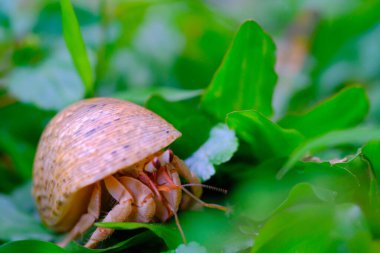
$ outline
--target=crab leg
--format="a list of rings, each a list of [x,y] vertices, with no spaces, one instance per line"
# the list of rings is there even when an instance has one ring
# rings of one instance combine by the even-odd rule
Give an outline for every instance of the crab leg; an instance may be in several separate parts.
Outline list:
[[[100,213],[101,203],[101,188],[99,184],[100,183],[98,183],[94,185],[94,189],[93,189],[88,207],[88,209],[87,213],[82,215],[77,223],[69,233],[62,241],[57,244],[62,247],[63,247],[83,233],[89,229],[99,217]]]
[[[134,200],[134,209],[132,215],[127,219],[132,222],[150,222],[152,219],[156,211],[156,207],[154,199],[153,192],[149,188],[149,187],[144,184],[140,181],[132,177],[123,176],[124,177],[117,178],[132,195]]]
[[[187,166],[181,159],[174,155],[172,163],[171,163],[175,168],[180,176],[184,178],[188,183],[200,183],[200,180],[195,176],[191,173]],[[187,195],[184,195],[182,199],[181,208],[183,210],[189,208],[193,202],[191,197]],[[202,188],[197,186],[192,186],[191,188],[193,195],[195,195],[199,199],[202,194]]]
[[[103,220],[103,222],[121,222],[126,220],[131,213],[132,209],[133,197],[125,187],[117,179],[112,176],[110,176],[106,178],[105,177],[104,181],[106,188],[113,198],[118,201],[118,202],[106,216]],[[102,228],[98,227],[91,236],[89,240],[85,245],[85,247],[94,248],[99,242],[104,240],[114,232],[114,229]]]

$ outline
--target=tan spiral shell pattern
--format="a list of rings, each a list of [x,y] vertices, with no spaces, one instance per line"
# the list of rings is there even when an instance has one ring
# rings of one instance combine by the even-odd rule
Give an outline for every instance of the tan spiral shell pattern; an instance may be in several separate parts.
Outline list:
[[[64,211],[73,207],[67,206],[73,204],[68,200],[81,189],[136,163],[166,147],[181,135],[173,126],[157,115],[142,107],[129,102],[111,98],[93,98],[76,103],[66,108],[53,118],[46,128],[41,136],[34,162],[33,183],[33,194],[43,222],[52,228],[61,220]]]

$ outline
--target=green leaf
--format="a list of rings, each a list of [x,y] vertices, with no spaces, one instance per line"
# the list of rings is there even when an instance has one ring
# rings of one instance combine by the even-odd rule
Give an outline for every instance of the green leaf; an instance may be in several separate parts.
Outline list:
[[[20,253],[29,252],[48,253],[69,253],[66,250],[52,243],[43,241],[33,240],[21,240],[23,241],[18,241],[10,242],[0,246],[0,253]]]
[[[39,220],[36,219],[33,213],[26,213],[27,210],[18,208],[13,202],[11,198],[5,195],[0,194],[0,204],[1,208],[0,213],[0,240],[7,241],[27,239],[33,239],[50,240],[54,237],[48,230],[43,227]]]
[[[124,249],[132,247],[154,239],[155,235],[151,232],[150,231],[146,231],[138,234],[116,244],[112,246],[102,249],[92,249],[86,248],[83,246],[73,241],[65,247],[66,250],[71,253],[97,253],[114,252],[118,252]]]
[[[238,178],[239,184],[235,187],[230,195],[233,202],[235,214],[261,222],[271,216],[289,197],[298,201],[301,199],[314,201],[318,200],[326,202],[339,201],[339,203],[356,200],[356,195],[361,185],[367,182],[359,180],[357,176],[344,166],[338,164],[332,165],[327,162],[320,163],[310,162],[299,162],[295,164],[294,168],[280,180],[276,179],[276,175],[279,167],[283,164],[283,159],[273,159],[262,162],[258,167],[248,167],[246,172],[240,174]],[[293,190],[296,194],[288,194]],[[290,196],[297,195],[297,199]],[[240,173],[237,170],[234,174]],[[294,187],[299,183],[299,187]]]
[[[344,252],[369,252],[371,240],[371,235],[366,225],[365,219],[359,207],[353,204],[343,204],[337,205],[314,203],[309,203],[292,206],[276,214],[264,225],[259,234],[255,239],[255,243],[252,250],[253,253],[270,252],[311,252],[315,253],[334,252],[339,252],[339,249],[344,249]]]
[[[208,180],[211,176],[215,174],[215,170],[214,165],[219,165],[230,160],[233,155],[236,151],[238,147],[238,141],[233,130],[231,130],[224,124],[219,124],[211,129],[210,136],[208,140],[190,157],[186,159],[186,163],[192,172],[196,175],[203,180]]]
[[[219,120],[224,120],[227,113],[238,110],[255,109],[267,116],[272,115],[272,96],[277,78],[274,67],[275,65],[275,46],[272,40],[255,21],[246,21],[240,28],[229,50],[226,54],[223,62],[216,73],[210,85],[203,96],[202,106],[209,112],[216,116]]]
[[[38,12],[37,19],[34,26],[33,31],[35,33],[42,36],[49,37],[55,36],[60,37],[62,36],[62,23],[61,6],[58,0],[57,1],[51,2],[45,4],[42,9]],[[84,6],[74,6],[74,10],[77,18],[82,27],[88,27],[92,25],[96,25],[100,21],[98,17],[94,12]]]
[[[298,148],[293,151],[288,160],[278,173],[276,177],[281,178],[292,168],[294,164],[309,152],[314,152],[322,149],[339,145],[348,144],[360,145],[367,142],[372,139],[373,140],[380,140],[380,128],[373,126],[360,126],[358,127],[345,130],[334,131],[308,141],[299,146]]]
[[[195,242],[201,245],[207,249],[207,252],[238,252],[251,246],[252,240],[250,237],[243,233],[234,225],[232,220],[223,212],[213,209],[205,209],[200,211],[186,211],[180,215],[180,222],[187,239],[190,242]]]
[[[33,67],[18,67],[13,70],[9,77],[9,92],[23,102],[35,104],[40,108],[51,110],[59,110],[74,102],[83,98],[84,90],[80,78],[67,54],[65,53],[63,48],[58,47],[50,56],[48,59]]]
[[[55,113],[41,110],[31,105],[23,104],[18,102],[13,104],[0,108],[0,153],[2,153],[11,160],[11,164],[5,162],[5,160],[0,159],[0,164],[6,165],[6,169],[0,177],[0,185],[2,187],[13,181],[12,179],[30,179],[32,174],[33,161],[36,147],[41,133],[47,123]],[[12,188],[17,187],[15,183]]]
[[[308,138],[312,138],[329,132],[329,131],[342,129],[354,126],[362,121],[368,112],[369,108],[369,102],[364,88],[359,86],[355,86],[344,89],[335,95],[323,101],[314,107],[303,113],[294,115],[287,115],[278,122],[279,125],[285,128],[290,128],[295,129]],[[355,104],[351,103],[355,100]]]
[[[174,252],[177,253],[207,253],[206,248],[205,248],[197,243],[195,242],[191,242],[187,244],[188,245],[182,244],[179,246],[177,248]]]
[[[380,179],[380,141],[372,141],[367,144],[367,145],[363,147],[362,152],[362,153],[366,159],[370,162],[372,169],[374,172],[376,176],[376,178]],[[380,185],[380,181],[378,179],[378,184]]]
[[[168,101],[160,96],[153,96],[146,102],[146,107],[164,118],[182,133],[182,137],[175,141],[171,146],[171,147],[179,157],[185,158],[190,156],[195,151],[208,139],[211,128],[215,124],[212,119],[203,114],[197,107],[198,101],[188,100],[184,100],[173,102]]]
[[[277,208],[276,212],[279,212],[285,209],[297,204],[314,203],[333,203],[337,196],[337,192],[325,188],[317,187],[309,183],[302,182],[294,186],[290,191],[285,201]]]
[[[70,53],[75,66],[82,80],[83,84],[85,88],[85,93],[87,97],[93,96],[94,92],[93,81],[93,73],[87,53],[86,49],[81,33],[78,21],[71,3],[70,0],[61,0],[62,19],[63,31],[67,47]]]
[[[272,122],[260,113],[255,111],[242,111],[238,112],[234,112],[227,115],[227,123],[230,128],[234,129],[239,137],[248,143],[252,154],[261,161],[271,158],[281,157],[285,157],[292,153],[295,148],[303,141],[303,136],[296,131],[284,129]]]
[[[378,14],[380,10],[380,3],[377,1],[362,1],[360,5],[351,12],[332,20],[322,20],[316,30],[311,47],[311,53],[317,63],[312,73],[312,77],[319,78],[322,72],[325,70],[338,58],[349,43],[358,39],[358,37],[363,36],[380,21],[380,17]],[[348,58],[352,57],[352,52],[350,52],[344,57]],[[345,29],[346,27],[350,27],[350,29]]]
[[[21,175],[22,179],[27,180],[32,177],[32,168],[35,150],[35,147],[26,142],[22,139],[18,139],[17,137],[12,135],[7,131],[0,128],[0,149],[8,154],[12,160],[18,175]]]
[[[380,161],[379,157],[380,151],[380,141],[372,141],[365,145],[362,149],[361,155],[356,159],[360,159],[364,161],[364,168],[365,164],[369,169],[367,170],[363,169],[367,180],[369,181],[365,185],[363,181],[363,186],[367,186],[369,188],[364,188],[363,191],[365,196],[368,196],[369,200],[369,204],[367,209],[368,213],[368,217],[369,223],[373,232],[376,236],[380,235],[380,222],[379,218],[380,212],[380,182],[379,178],[380,174]]]
[[[155,223],[144,223],[124,222],[109,222],[105,223],[96,223],[95,225],[99,227],[109,228],[121,230],[133,230],[137,229],[144,228],[148,229],[154,233],[163,240],[170,249],[174,249],[175,248],[182,243],[182,240],[179,232],[175,226]]]
[[[146,87],[144,88],[136,88],[114,94],[112,97],[130,101],[139,104],[143,104],[153,95],[162,97],[168,101],[172,102],[189,99],[199,96],[203,90],[187,90],[175,88],[167,87]]]

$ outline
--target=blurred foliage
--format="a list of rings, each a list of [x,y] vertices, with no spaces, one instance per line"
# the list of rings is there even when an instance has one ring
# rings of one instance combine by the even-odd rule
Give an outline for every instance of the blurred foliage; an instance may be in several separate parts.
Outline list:
[[[380,2],[376,0],[335,0],[331,1],[309,0],[195,0],[55,1],[0,0],[0,252],[96,252],[122,252],[127,248],[134,252],[378,252],[380,248],[380,27]],[[205,190],[203,200],[228,206],[232,211],[227,215],[219,211],[203,209],[180,212],[179,217],[189,244],[183,245],[173,220],[166,224],[100,223],[95,224],[121,230],[101,245],[102,249],[86,249],[76,242],[72,242],[64,249],[54,245],[61,237],[45,227],[40,221],[30,193],[33,161],[39,137],[47,123],[57,112],[73,102],[92,96],[108,96],[132,101],[145,106],[170,122],[184,135],[171,146],[176,154],[188,162],[189,166],[210,185],[227,188],[230,192],[225,196]]]

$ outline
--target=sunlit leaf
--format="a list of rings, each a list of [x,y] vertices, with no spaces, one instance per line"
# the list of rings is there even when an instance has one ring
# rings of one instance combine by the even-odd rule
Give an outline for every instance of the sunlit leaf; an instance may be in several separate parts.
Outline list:
[[[227,122],[228,126],[235,130],[238,136],[249,144],[250,149],[252,155],[260,160],[264,160],[269,158],[284,157],[288,156],[301,142],[303,139],[302,135],[295,130],[290,130],[284,129],[275,123],[272,122],[259,112],[255,111],[241,111],[239,112],[234,112],[227,115]]]
[[[272,98],[273,92],[277,78],[274,68],[275,62],[275,47],[272,40],[262,29],[258,24],[253,21],[246,21],[240,28],[229,50],[226,54],[223,62],[216,73],[210,85],[203,96],[202,106],[211,113],[223,121],[227,113],[239,110],[254,109],[267,116],[272,115]]]
[[[278,173],[277,177],[282,178],[294,165],[298,161],[309,152],[311,152],[322,149],[335,146],[337,145],[348,144],[360,145],[369,141],[370,140],[380,140],[380,130],[378,127],[370,126],[359,126],[359,127],[343,130],[330,132],[326,134],[306,142],[293,151],[289,159],[281,169]]]
[[[210,136],[208,140],[190,157],[186,159],[186,163],[189,167],[192,172],[196,175],[203,180],[208,180],[211,176],[215,174],[215,170],[214,165],[219,165],[230,160],[233,155],[236,151],[238,147],[238,140],[235,135],[234,131],[229,129],[225,124],[219,124],[211,129]]]
[[[82,80],[83,84],[85,88],[85,92],[86,96],[92,96],[94,92],[93,82],[94,77],[93,73],[82,36],[80,29],[79,24],[70,0],[61,0],[62,21],[64,37],[66,42],[67,47],[71,55],[72,60]]]
[[[291,114],[286,116],[279,121],[279,125],[285,128],[295,129],[308,138],[312,138],[326,133],[330,131],[352,127],[361,122],[365,117],[369,109],[369,102],[364,88],[359,86],[347,88],[303,113],[297,114]],[[356,101],[353,105],[352,101]]]

